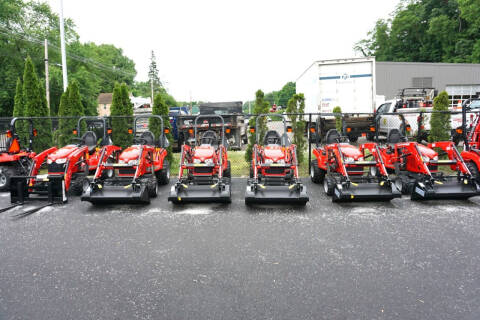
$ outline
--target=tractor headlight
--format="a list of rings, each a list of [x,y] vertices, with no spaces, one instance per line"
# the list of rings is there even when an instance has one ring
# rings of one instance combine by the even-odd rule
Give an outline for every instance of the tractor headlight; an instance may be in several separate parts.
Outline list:
[[[278,160],[276,163],[279,164],[284,165],[285,164],[285,160],[283,159]]]
[[[130,160],[128,163],[128,165],[133,166],[137,166],[138,164],[138,160]]]
[[[423,162],[428,163],[430,160],[430,158],[426,156],[422,156]]]
[[[53,161],[51,159],[47,159],[47,164],[52,164]]]
[[[265,164],[272,164],[273,162],[273,160],[271,159],[265,159]]]
[[[207,165],[213,165],[213,159],[211,158],[207,159],[205,161],[206,166]]]
[[[119,164],[124,164],[127,163],[123,160],[119,160]]]
[[[55,162],[55,163],[60,164],[65,164],[67,160],[66,158],[59,158],[61,159],[57,159]]]
[[[355,162],[355,159],[351,157],[345,157],[344,160],[345,163],[351,163]]]
[[[193,162],[194,164],[198,164],[201,163],[201,160],[197,158],[195,158]]]
[[[433,161],[438,161],[438,156],[435,156],[433,159]]]

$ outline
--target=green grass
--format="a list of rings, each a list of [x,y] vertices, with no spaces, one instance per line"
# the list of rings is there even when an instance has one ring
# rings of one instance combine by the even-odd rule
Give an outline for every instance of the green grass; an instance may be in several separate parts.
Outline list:
[[[245,160],[245,151],[228,151],[228,158],[231,163],[231,171],[233,177],[240,177],[247,178],[249,175],[249,164]],[[173,153],[173,161],[170,167],[172,176],[177,176],[179,165],[180,157],[180,153]],[[304,164],[300,165],[299,175],[302,177],[305,177],[309,175],[307,161],[308,163],[308,152],[305,152],[305,160]]]

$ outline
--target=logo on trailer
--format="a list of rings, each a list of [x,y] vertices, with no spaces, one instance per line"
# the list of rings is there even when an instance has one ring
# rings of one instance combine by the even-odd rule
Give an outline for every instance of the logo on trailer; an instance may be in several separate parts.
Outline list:
[[[347,80],[351,77],[346,73],[344,73],[341,77],[342,80]]]

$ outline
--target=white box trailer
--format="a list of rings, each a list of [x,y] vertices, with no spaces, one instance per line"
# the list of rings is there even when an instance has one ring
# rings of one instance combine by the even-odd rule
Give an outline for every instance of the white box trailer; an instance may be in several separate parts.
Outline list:
[[[356,141],[360,135],[368,132],[373,120],[371,115],[375,110],[377,102],[383,102],[385,97],[376,95],[375,62],[375,57],[359,58],[319,61],[315,62],[296,80],[296,92],[305,94],[305,113],[332,113],[335,107],[339,106],[343,113],[353,113],[357,114],[344,119],[344,128],[351,141]],[[333,117],[326,117],[316,122],[320,125],[317,129],[322,136],[331,128],[335,127]],[[313,116],[312,121],[316,121],[317,117]]]

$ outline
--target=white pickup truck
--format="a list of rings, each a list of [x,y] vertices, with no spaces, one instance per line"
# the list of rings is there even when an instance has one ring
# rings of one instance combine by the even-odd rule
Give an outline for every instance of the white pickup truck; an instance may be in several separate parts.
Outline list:
[[[406,128],[410,127],[411,135],[418,136],[418,124],[421,116],[422,128],[421,126],[419,141],[427,141],[430,128],[430,123],[431,113],[428,112],[433,110],[433,88],[432,91],[427,94],[423,97],[419,96],[405,96],[395,99],[386,101],[378,107],[375,113],[374,121],[378,123],[377,128],[378,134],[386,137],[392,129],[398,129],[404,133]],[[456,130],[461,128],[462,122],[461,105],[457,108],[449,108],[450,111],[454,112],[451,116],[452,137],[454,141],[459,140],[461,136]]]

